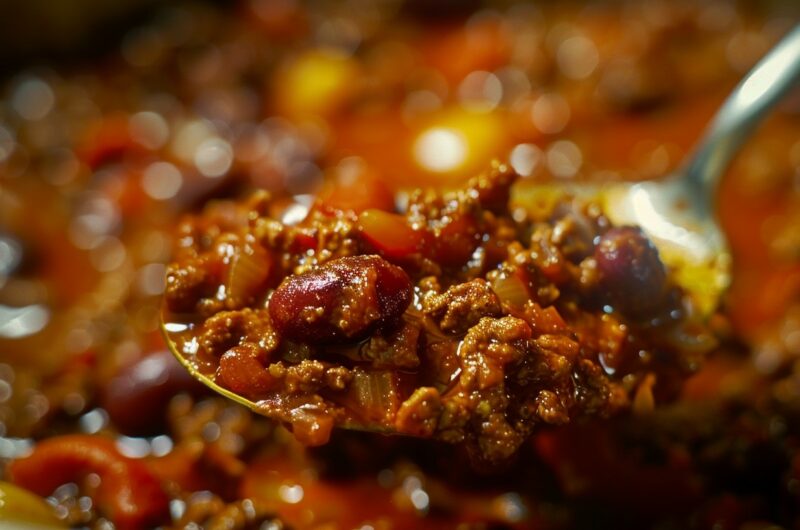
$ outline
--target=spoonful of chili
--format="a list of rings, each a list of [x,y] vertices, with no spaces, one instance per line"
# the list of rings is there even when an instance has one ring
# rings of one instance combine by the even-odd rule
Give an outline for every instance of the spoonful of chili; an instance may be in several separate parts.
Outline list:
[[[288,426],[305,444],[324,444],[335,427],[423,437],[465,444],[478,459],[494,462],[510,457],[539,424],[563,424],[578,416],[606,416],[627,408],[647,413],[657,400],[669,398],[715,342],[703,325],[730,281],[730,257],[724,237],[713,218],[713,196],[718,180],[748,133],[800,76],[800,28],[794,29],[751,71],[722,106],[683,172],[665,181],[583,187],[512,186],[517,175],[499,162],[456,192],[437,194],[415,191],[401,214],[383,209],[341,210],[317,200],[304,217],[274,215],[275,202],[265,191],[244,202],[211,204],[203,214],[179,225],[174,263],[169,266],[161,325],[171,351],[192,375],[217,392]],[[547,207],[530,208],[545,195]]]

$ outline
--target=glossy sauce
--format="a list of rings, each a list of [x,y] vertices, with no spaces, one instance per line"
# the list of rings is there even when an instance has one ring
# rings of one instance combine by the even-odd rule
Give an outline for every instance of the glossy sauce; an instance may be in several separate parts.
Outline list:
[[[751,522],[796,527],[800,472],[797,376],[800,282],[797,99],[790,97],[736,159],[720,190],[719,212],[734,251],[734,281],[723,311],[710,322],[722,346],[688,383],[676,405],[651,407],[665,381],[645,379],[631,393],[634,415],[572,427],[547,429],[523,447],[516,465],[487,474],[472,472],[462,451],[450,445],[356,433],[336,433],[328,446],[306,450],[279,428],[241,407],[175,380],[168,364],[158,363],[165,386],[148,387],[139,370],[165,351],[157,326],[173,232],[185,213],[195,213],[211,198],[242,198],[265,188],[274,194],[268,215],[292,226],[307,214],[312,194],[353,212],[375,251],[393,259],[420,247],[416,231],[391,228],[399,212],[411,187],[457,188],[496,157],[532,181],[660,178],[677,166],[735,82],[800,17],[792,4],[644,2],[627,4],[462,6],[444,17],[415,1],[397,11],[392,7],[252,1],[231,8],[177,8],[132,31],[97,64],[28,69],[4,81],[0,94],[0,308],[14,308],[15,326],[0,325],[0,477],[9,480],[8,462],[27,453],[36,441],[74,449],[74,435],[113,441],[112,454],[122,449],[159,481],[153,499],[164,493],[185,512],[140,512],[127,520],[160,513],[162,524],[182,529],[187,523],[257,526],[276,517],[295,527],[450,528],[464,521],[523,528],[689,526],[735,528]],[[91,476],[69,476],[79,484],[51,491],[56,515],[75,525],[100,526],[123,496],[98,496]],[[136,385],[128,409],[160,408],[152,425],[106,404],[119,377]],[[606,373],[625,372],[625,361],[611,354],[614,334],[607,330],[583,339],[602,343],[599,361]],[[471,238],[444,238],[432,249],[461,263],[476,248]],[[430,336],[441,374],[454,374],[452,343]],[[538,307],[539,333],[563,330],[563,315]],[[303,255],[317,243],[311,233],[300,233],[292,253]],[[246,286],[276,279],[251,273],[234,291],[247,294]],[[471,227],[443,222],[443,233],[469,234]],[[218,217],[236,225],[235,212],[221,207]],[[609,316],[592,324],[620,330]],[[8,259],[11,247],[23,249],[22,261]],[[513,287],[519,279],[512,275],[499,284]],[[402,234],[388,243],[383,233]],[[646,361],[652,351],[636,351]]]

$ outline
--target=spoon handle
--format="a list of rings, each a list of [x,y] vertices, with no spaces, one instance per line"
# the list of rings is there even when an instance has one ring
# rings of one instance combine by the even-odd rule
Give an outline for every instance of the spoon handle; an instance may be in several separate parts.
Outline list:
[[[770,110],[800,78],[800,24],[791,30],[770,52],[766,54],[738,85],[726,100],[705,132],[684,172],[686,182],[695,193],[699,203],[712,209],[714,193],[721,177],[741,145]]]

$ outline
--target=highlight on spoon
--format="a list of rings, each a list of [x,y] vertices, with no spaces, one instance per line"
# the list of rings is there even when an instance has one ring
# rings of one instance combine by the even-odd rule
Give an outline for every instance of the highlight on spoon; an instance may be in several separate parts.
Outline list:
[[[524,183],[516,188],[512,198],[516,204],[532,204],[557,201],[565,197],[575,197],[600,204],[607,217],[617,226],[636,226],[645,231],[658,250],[660,258],[668,269],[675,283],[683,288],[696,314],[708,317],[718,308],[720,299],[730,285],[732,261],[724,237],[712,218],[702,219],[697,217],[697,212],[680,204],[684,191],[678,182],[667,181],[634,183],[626,182],[552,184]]]
[[[713,217],[698,217],[699,212],[680,202],[687,200],[681,195],[687,192],[679,181],[661,181],[630,184],[608,184],[599,193],[600,200],[614,223],[638,225],[649,235],[659,250],[661,258],[674,275],[675,281],[685,289],[702,315],[709,315],[717,309],[720,300],[730,285],[732,260],[725,238]]]

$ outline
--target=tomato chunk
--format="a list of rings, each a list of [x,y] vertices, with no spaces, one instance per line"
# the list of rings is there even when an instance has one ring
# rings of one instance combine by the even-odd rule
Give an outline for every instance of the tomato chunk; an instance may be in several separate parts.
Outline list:
[[[390,259],[400,259],[418,251],[423,243],[423,233],[412,228],[407,224],[404,217],[375,209],[367,209],[359,215],[359,229],[364,240],[382,255]]]
[[[357,214],[366,210],[374,208],[386,211],[392,211],[395,207],[395,200],[394,195],[387,185],[370,170],[364,167],[358,167],[349,173],[337,175],[330,187],[321,194],[323,206],[343,211],[351,211]]]
[[[167,520],[169,499],[162,489],[159,481],[143,461],[128,458],[118,451],[113,440],[99,436],[81,435],[68,435],[48,439],[38,443],[30,456],[12,462],[8,470],[13,482],[42,496],[50,495],[57,487],[70,482],[78,482],[93,472],[101,478],[102,486],[93,494],[98,508],[113,520],[117,529],[132,530],[154,526]]]

